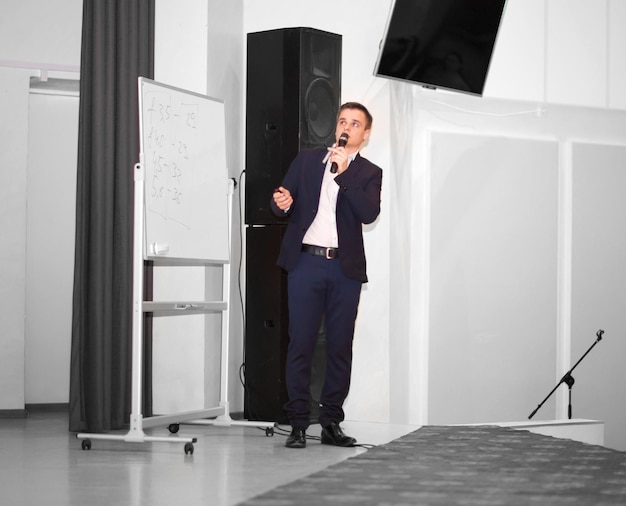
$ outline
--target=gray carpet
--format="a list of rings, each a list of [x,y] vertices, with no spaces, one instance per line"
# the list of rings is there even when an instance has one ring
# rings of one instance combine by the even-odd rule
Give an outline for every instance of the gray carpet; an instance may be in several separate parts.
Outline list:
[[[603,447],[506,428],[489,426],[472,427],[426,426],[388,444],[373,448],[362,454],[242,503],[247,506],[365,505],[395,506],[400,505],[526,506],[531,505],[553,506],[570,505],[591,506],[626,505],[626,453],[612,450]]]

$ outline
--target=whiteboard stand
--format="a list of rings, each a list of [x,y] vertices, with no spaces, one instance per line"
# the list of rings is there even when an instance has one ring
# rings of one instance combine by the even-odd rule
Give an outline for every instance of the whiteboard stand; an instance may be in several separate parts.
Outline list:
[[[267,436],[273,436],[276,422],[233,420],[230,415],[228,398],[229,348],[229,333],[230,263],[223,263],[222,301],[184,302],[156,302],[143,300],[144,286],[144,233],[143,229],[144,213],[145,172],[142,164],[138,162],[135,166],[135,181],[133,277],[132,352],[132,399],[129,431],[124,435],[85,433],[79,433],[76,437],[82,440],[82,448],[86,450],[91,449],[92,440],[107,440],[134,443],[156,442],[183,443],[185,454],[193,454],[194,449],[193,444],[197,442],[196,436],[184,437],[177,435],[179,423],[222,426],[244,426],[264,428]],[[195,314],[213,312],[222,312],[221,346],[220,401],[219,406],[205,409],[144,418],[142,412],[143,390],[143,318],[145,312],[170,315]],[[173,436],[147,436],[143,429],[157,426],[167,426]],[[232,220],[232,210],[233,182],[229,181],[228,201],[229,231]]]
[[[197,437],[159,437],[146,435],[143,429],[157,424],[156,420],[159,419],[159,423],[166,423],[173,417],[167,416],[144,419],[142,412],[143,382],[143,323],[144,303],[143,299],[144,285],[144,192],[145,171],[141,162],[134,166],[134,221],[133,244],[133,301],[132,324],[132,363],[131,367],[132,387],[132,392],[130,422],[130,430],[124,435],[80,433],[75,437],[82,440],[82,448],[86,450],[91,449],[91,440],[104,440],[121,441],[129,443],[160,442],[169,442],[184,443],[185,454],[193,454],[193,444],[197,441]],[[194,413],[188,415],[195,418],[198,414]],[[178,420],[179,416],[175,416],[172,420]]]
[[[233,181],[228,179],[225,157],[225,117],[223,101],[138,77],[140,144],[139,162],[134,167],[132,362],[132,400],[129,431],[124,435],[78,433],[83,449],[91,449],[91,439],[113,440],[136,443],[151,442],[185,443],[185,454],[192,454],[197,437],[179,437],[177,433],[181,422],[226,426],[237,425],[264,427],[267,435],[273,435],[274,422],[233,421],[230,416],[228,399],[230,267],[232,217]],[[146,312],[161,316],[170,316],[222,312],[220,391],[219,407],[144,418],[142,413],[143,371],[143,319]],[[223,265],[222,301],[144,301],[144,260],[151,260],[160,265]],[[171,434],[168,438],[145,435],[144,428],[168,425]],[[164,206],[166,196],[171,207]]]

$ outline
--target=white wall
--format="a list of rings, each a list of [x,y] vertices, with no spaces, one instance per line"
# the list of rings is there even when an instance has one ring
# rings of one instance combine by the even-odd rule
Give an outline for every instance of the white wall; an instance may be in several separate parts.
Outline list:
[[[4,14],[0,20],[0,61],[10,61],[26,63],[39,63],[47,65],[77,67],[80,63],[80,50],[82,15],[82,0],[29,0],[21,2],[12,2],[9,8],[6,4]]]
[[[70,337],[67,332],[51,332],[71,317],[71,303],[59,313],[33,314],[33,309],[27,305],[27,278],[34,273],[27,271],[27,215],[29,144],[29,97],[30,77],[77,78],[80,55],[82,0],[30,0],[25,2],[13,2],[0,18],[0,88],[2,116],[0,120],[1,142],[0,156],[4,183],[1,190],[0,206],[3,235],[3,247],[0,256],[0,364],[0,409],[24,409],[25,403],[51,402],[66,402],[69,396],[68,371],[56,372],[69,364],[69,347]],[[29,371],[26,366],[28,321],[39,321],[44,326],[48,317],[50,325],[46,335],[36,335],[64,356],[49,367],[40,367],[39,362]],[[54,253],[73,263],[73,242],[58,242]],[[48,153],[52,161],[56,159],[56,147]],[[35,286],[50,280],[32,280]],[[54,172],[58,168],[52,164],[48,168]],[[66,130],[76,131],[72,124]],[[65,131],[62,124],[57,132]],[[69,222],[67,228],[74,228]]]
[[[216,98],[224,102],[226,118],[226,158],[228,175],[239,183],[242,169],[243,93],[243,45],[241,29],[243,15],[241,2],[208,2],[204,4],[190,0],[176,3],[156,1],[155,80]],[[154,328],[153,380],[155,413],[170,413],[216,406],[220,398],[221,318],[220,314],[214,315],[155,319]],[[222,300],[222,267],[155,267],[155,300]],[[238,370],[242,360],[242,307],[240,301],[238,264],[241,253],[241,242],[239,236],[239,184],[233,196],[233,217],[231,265],[230,329],[229,370],[228,400],[235,411],[243,411],[243,390],[238,378]]]
[[[485,96],[489,97],[579,106],[626,110],[626,89],[622,84],[626,68],[626,33],[621,28],[626,18],[626,10],[621,0],[598,0],[594,2],[587,0],[508,0],[498,36],[497,43],[485,89]]]
[[[0,137],[2,144],[0,151],[0,161],[3,183],[0,187],[0,229],[4,232],[0,256],[0,358],[2,365],[0,369],[0,409],[18,410],[24,408],[24,329],[25,295],[26,209],[26,174],[28,119],[28,97],[29,75],[23,71],[17,72],[0,69],[0,104],[2,111],[6,111],[0,124]]]
[[[26,267],[25,370],[25,400],[27,404],[64,403],[69,402],[70,360],[73,289],[76,193],[76,176],[79,100],[77,95],[63,95],[47,92],[30,94],[28,124],[28,146]]]
[[[408,315],[410,332],[395,332],[400,350],[411,350],[416,339],[423,344],[416,353],[396,354],[393,365],[406,373],[405,384],[426,384],[422,399],[408,398],[408,402],[431,423],[445,423],[526,418],[580,355],[584,344],[591,345],[597,329],[610,325],[616,339],[604,350],[596,350],[581,367],[579,381],[574,390],[574,413],[580,417],[596,417],[607,421],[607,441],[616,446],[625,444],[619,431],[624,413],[616,417],[614,401],[626,387],[616,367],[609,368],[603,353],[622,357],[626,351],[620,336],[624,328],[618,315],[623,302],[621,268],[617,259],[625,241],[616,196],[622,187],[619,167],[624,165],[625,119],[623,113],[609,114],[596,111],[548,106],[546,114],[540,117],[524,103],[500,102],[434,93],[416,88],[410,91],[393,87],[392,95],[410,96],[420,115],[398,113],[408,137],[395,143],[410,171],[392,162],[393,177],[402,183],[397,186],[398,213],[391,217],[399,237],[410,229],[409,252],[392,253],[390,263],[409,272],[409,283],[399,275],[394,279],[398,287],[408,284],[413,291],[396,316]],[[564,387],[536,414],[536,419],[565,418],[567,401]],[[584,138],[592,145],[599,144],[597,158],[582,159],[572,148],[572,140]],[[596,390],[607,381],[613,382],[605,397],[583,393],[585,388]],[[407,216],[401,209],[416,206],[423,212]],[[426,372],[414,371],[410,364],[417,362]],[[418,317],[406,308],[420,307]],[[600,265],[608,277],[598,277]],[[588,187],[590,178],[594,181],[593,192]],[[598,196],[606,194],[606,205]]]

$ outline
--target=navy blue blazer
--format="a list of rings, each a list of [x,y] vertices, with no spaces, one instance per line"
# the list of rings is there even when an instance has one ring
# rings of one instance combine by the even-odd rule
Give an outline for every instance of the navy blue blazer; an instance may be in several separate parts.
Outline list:
[[[373,222],[380,213],[380,197],[382,181],[382,169],[358,154],[346,170],[334,178],[340,188],[337,201],[336,216],[338,237],[339,261],[345,275],[367,283],[366,262],[363,242],[362,225]],[[282,183],[291,193],[294,201],[292,206],[287,213],[282,212],[271,198],[271,209],[278,216],[288,218],[288,224],[282,243],[277,264],[289,272],[295,266],[301,253],[303,237],[313,221],[317,213],[325,165],[322,161],[328,151],[324,149],[301,151],[293,161]]]

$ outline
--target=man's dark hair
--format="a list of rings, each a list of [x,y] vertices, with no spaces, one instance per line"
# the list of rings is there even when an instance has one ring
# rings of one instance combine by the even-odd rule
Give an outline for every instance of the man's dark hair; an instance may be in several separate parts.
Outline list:
[[[346,109],[356,109],[362,111],[366,117],[366,121],[365,130],[371,129],[373,118],[372,116],[366,107],[360,103],[356,102],[347,102],[340,106],[337,118],[339,118],[339,114]]]

